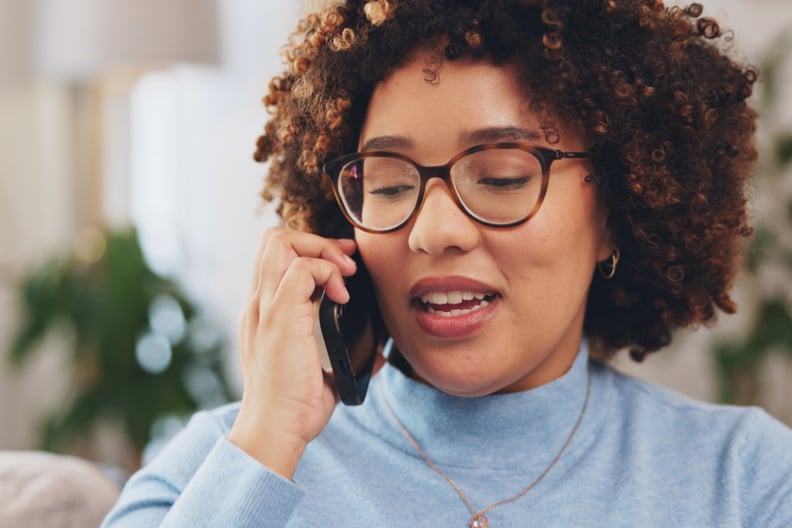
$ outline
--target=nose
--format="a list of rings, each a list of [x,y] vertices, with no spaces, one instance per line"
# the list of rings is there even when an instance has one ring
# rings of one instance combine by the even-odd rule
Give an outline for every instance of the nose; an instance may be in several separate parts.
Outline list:
[[[411,250],[415,252],[421,252],[432,255],[439,255],[449,251],[467,252],[477,246],[480,241],[480,226],[463,212],[460,208],[447,185],[441,179],[432,179],[427,182],[422,204],[408,228],[410,229],[408,243]]]

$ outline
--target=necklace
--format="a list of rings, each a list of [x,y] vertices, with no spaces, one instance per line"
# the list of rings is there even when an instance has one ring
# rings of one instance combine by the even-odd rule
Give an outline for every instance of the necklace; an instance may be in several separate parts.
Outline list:
[[[497,501],[477,510],[455,482],[431,460],[396,415],[387,398],[383,398],[384,402],[400,431],[427,464],[437,473],[452,487],[471,513],[469,528],[489,528],[489,520],[485,514],[497,507],[514,501],[525,495],[541,481],[551,470],[561,457],[577,432],[582,421],[588,404],[591,390],[591,373],[589,372],[587,378],[587,384],[585,398],[578,418],[571,432],[554,458],[539,476],[527,486],[515,494],[507,498]]]

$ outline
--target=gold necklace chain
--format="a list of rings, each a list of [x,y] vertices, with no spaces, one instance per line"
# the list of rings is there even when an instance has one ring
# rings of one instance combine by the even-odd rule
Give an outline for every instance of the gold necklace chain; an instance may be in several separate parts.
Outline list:
[[[579,416],[570,434],[554,458],[541,474],[527,486],[512,496],[495,502],[479,510],[475,508],[457,484],[429,458],[414,438],[398,418],[386,397],[383,398],[384,402],[400,431],[427,464],[447,482],[454,490],[467,507],[472,515],[470,519],[470,528],[489,528],[489,520],[485,514],[497,507],[514,501],[525,495],[541,481],[547,475],[562,456],[577,432],[584,417],[590,396],[592,380],[591,373],[588,371],[586,394]]]

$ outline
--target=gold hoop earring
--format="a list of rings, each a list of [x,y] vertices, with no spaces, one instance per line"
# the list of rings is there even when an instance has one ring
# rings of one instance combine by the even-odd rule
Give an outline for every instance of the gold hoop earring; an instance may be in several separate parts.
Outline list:
[[[617,265],[620,259],[620,251],[617,247],[611,254],[609,258],[603,261],[598,261],[597,266],[600,274],[604,279],[609,280],[615,276]]]

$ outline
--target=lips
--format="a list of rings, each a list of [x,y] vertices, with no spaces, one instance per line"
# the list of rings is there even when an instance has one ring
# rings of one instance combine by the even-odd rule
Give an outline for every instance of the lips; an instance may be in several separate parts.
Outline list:
[[[430,336],[442,338],[460,338],[470,335],[479,329],[494,313],[500,296],[496,289],[484,283],[464,277],[441,277],[423,279],[417,282],[411,289],[412,304],[419,327]]]

